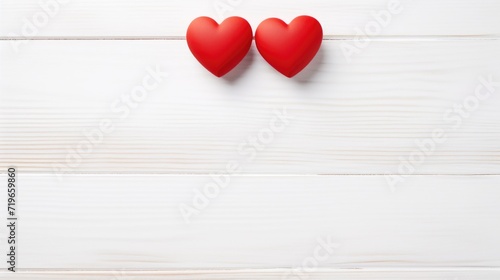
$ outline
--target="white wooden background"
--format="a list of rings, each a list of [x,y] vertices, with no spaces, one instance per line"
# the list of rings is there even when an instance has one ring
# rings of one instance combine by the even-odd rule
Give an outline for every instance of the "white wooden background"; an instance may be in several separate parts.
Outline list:
[[[42,4],[56,2],[32,0],[0,0],[0,181],[5,183],[7,166],[16,166],[19,171],[19,273],[9,273],[3,260],[0,279],[293,279],[284,276],[314,254],[318,238],[331,237],[339,247],[313,271],[302,276],[316,279],[500,279],[500,87],[458,123],[450,122],[448,111],[472,97],[482,77],[500,81],[500,2],[496,0],[420,0],[400,1],[403,10],[351,57],[344,56],[343,47],[359,43],[356,31],[373,22],[373,13],[386,9],[388,0],[245,1],[75,0],[53,6],[46,22],[38,22],[31,31],[27,26],[47,13]],[[318,17],[326,34],[321,51],[309,67],[294,79],[284,78],[267,65],[254,48],[240,66],[226,77],[218,80],[203,69],[190,54],[183,36],[191,19],[204,14],[219,19],[233,15],[244,16],[254,28],[266,17],[279,17],[288,20],[303,13]],[[240,170],[230,177],[230,184],[187,224],[182,217],[179,206],[191,203],[195,193],[213,180],[210,174],[224,173],[229,162],[239,162]],[[148,75],[148,69],[159,69],[169,75],[125,116],[113,109]],[[276,112],[285,110],[291,118],[283,131],[279,132],[252,157],[237,148],[268,128]],[[99,127],[101,120],[108,120],[115,127],[78,162],[70,167],[65,160],[85,137],[85,132]],[[444,129],[447,138],[411,170],[400,167],[418,147],[416,141],[428,140],[435,129]],[[0,226],[0,253],[6,252],[6,227]],[[395,187],[388,184],[387,175],[405,176]],[[2,190],[0,205],[5,209],[6,195]],[[215,6],[231,8],[222,14]],[[6,220],[6,211],[1,210],[0,221]]]

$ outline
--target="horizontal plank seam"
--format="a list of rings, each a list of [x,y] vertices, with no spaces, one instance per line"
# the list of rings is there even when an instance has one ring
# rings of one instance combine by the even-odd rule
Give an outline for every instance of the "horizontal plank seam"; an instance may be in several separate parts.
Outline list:
[[[112,273],[118,271],[133,273],[175,273],[229,273],[246,272],[250,273],[255,272],[280,272],[287,271],[296,267],[278,267],[274,268],[219,268],[209,269],[205,268],[173,269],[113,269],[83,269],[40,269],[18,268],[17,273],[72,273]],[[362,272],[366,273],[377,272],[455,272],[460,271],[464,272],[487,271],[495,271],[500,272],[500,267],[488,266],[482,267],[407,267],[409,268],[401,267],[365,268],[317,268],[312,274],[329,273]],[[1,269],[0,273],[12,273]]]
[[[187,40],[185,36],[36,36],[32,37],[16,36],[0,36],[0,40],[4,41],[11,40],[154,40],[177,41]],[[441,41],[464,40],[500,40],[500,35],[388,35],[384,36],[370,36],[369,39],[376,41]],[[350,35],[325,35],[323,38],[324,41],[360,40],[361,39],[363,40],[367,38],[358,38],[360,36]]]
[[[217,172],[215,171],[211,173],[169,173],[153,172],[149,173],[143,172],[136,173],[130,172],[104,172],[100,173],[94,172],[69,172],[65,173],[29,172],[24,173],[24,172],[18,170],[18,174],[25,176],[55,176],[59,175],[68,176],[117,176],[115,175],[124,176],[144,176],[179,177],[204,177],[212,175]],[[265,174],[251,173],[249,174],[231,174],[230,177],[311,177],[334,176],[349,176],[353,177],[360,176],[374,177],[381,176],[396,176],[400,175],[405,177],[432,176],[500,176],[500,173],[490,173],[486,174],[478,173],[466,174],[468,173],[452,174],[443,173],[439,174],[397,174],[393,173],[381,174],[373,173],[375,174],[341,174],[343,173],[335,174]],[[1,170],[0,175],[8,174]]]

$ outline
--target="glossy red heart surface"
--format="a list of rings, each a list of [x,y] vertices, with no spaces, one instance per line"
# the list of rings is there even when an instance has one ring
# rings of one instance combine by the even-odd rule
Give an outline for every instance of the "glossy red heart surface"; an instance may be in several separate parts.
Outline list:
[[[293,20],[289,25],[280,19],[274,18],[270,18],[263,21],[258,27],[256,31],[255,38],[257,49],[266,61],[279,72],[290,78],[294,76],[304,69],[313,59],[319,50],[323,39],[323,33],[321,25],[315,18],[308,16],[299,16]]]
[[[195,57],[205,68],[218,77],[222,77],[240,63],[248,52],[251,46],[253,36],[251,26],[245,19],[238,17],[230,17],[223,21],[220,25],[214,20],[208,17],[199,17],[192,21],[187,30],[186,39],[190,50]]]

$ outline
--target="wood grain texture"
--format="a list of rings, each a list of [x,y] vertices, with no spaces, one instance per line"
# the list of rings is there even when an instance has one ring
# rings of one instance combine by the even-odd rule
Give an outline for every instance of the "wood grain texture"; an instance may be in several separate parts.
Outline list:
[[[0,266],[0,279],[92,280],[171,279],[300,279],[290,272],[299,272],[303,279],[500,280],[500,167],[500,86],[494,86],[490,97],[478,101],[477,107],[457,117],[456,106],[471,105],[481,78],[500,82],[500,2],[496,0],[400,0],[403,9],[365,41],[359,41],[359,31],[376,27],[376,15],[387,9],[390,0],[292,0],[288,1],[202,0],[183,1],[80,0],[54,6],[55,0],[0,0],[0,182],[4,182],[7,166],[18,168],[19,189],[18,274],[7,273],[5,261]],[[243,63],[225,79],[215,79],[194,60],[183,39],[188,23],[202,14],[219,20],[234,15],[245,17],[254,28],[266,17],[279,17],[287,21],[302,13],[318,17],[325,31],[324,46],[310,68],[293,80],[286,79],[271,69],[253,49]],[[218,180],[229,180],[227,186],[186,222],[179,207],[193,205],[209,185]],[[428,141],[435,129],[445,129],[447,139],[416,165],[405,165],[419,148],[415,141]],[[314,272],[304,273],[304,263],[311,260],[321,242],[330,237],[336,245]],[[94,145],[83,145],[104,122],[113,126]],[[277,111],[292,116],[281,131],[274,130]],[[384,174],[414,174],[392,187]],[[0,252],[6,252],[7,227],[0,226]],[[156,81],[160,83],[131,100],[132,93]],[[238,175],[226,176],[229,164],[238,163]],[[0,208],[5,210],[6,192],[0,190]],[[258,140],[271,130],[269,141]],[[6,211],[0,211],[0,221],[6,221]],[[355,51],[346,57],[345,50]]]
[[[98,0],[60,1],[69,3],[58,5],[56,9],[51,5],[44,9],[40,3],[58,3],[53,0],[1,0],[0,5],[0,36],[23,37],[138,37],[183,36],[190,21],[199,16],[210,16],[220,20],[226,17],[236,15],[247,18],[254,28],[264,19],[270,17],[279,17],[288,21],[299,15],[308,14],[317,17],[323,25],[326,35],[339,35],[358,36],[357,28],[364,30],[369,23],[375,21],[374,13],[387,9],[389,0],[315,0],[311,1],[299,0],[278,1],[258,0],[206,0],[174,1],[148,0]],[[378,35],[434,35],[500,35],[500,3],[495,0],[443,0],[439,1],[429,0],[400,0],[402,11],[393,15],[386,25],[378,32],[376,27],[368,27]]]
[[[285,269],[248,269],[244,270],[199,270],[149,271],[82,271],[74,272],[62,271],[56,272],[52,271],[20,272],[14,274],[0,273],[0,279],[17,280],[33,280],[31,279],[52,280],[135,280],[139,279],[158,280],[167,280],[171,279],[180,280],[211,280],[220,279],[237,280],[244,279],[283,280],[283,274],[288,271]],[[463,279],[486,280],[497,280],[500,276],[500,272],[495,269],[473,269],[451,270],[374,270],[367,269],[342,270],[320,269],[309,274],[307,279],[312,280],[364,280],[368,279],[373,280],[448,280]]]
[[[158,173],[181,174],[223,172],[230,161],[239,162],[243,174],[399,174],[401,164],[420,149],[416,143],[430,138],[435,129],[445,129],[447,141],[436,143],[434,151],[412,170],[402,169],[403,174],[498,174],[500,169],[500,89],[496,86],[493,93],[456,122],[457,113],[447,114],[473,96],[481,78],[491,76],[496,83],[500,78],[500,40],[452,40],[430,41],[400,40],[376,40],[348,61],[343,54],[342,46],[353,41],[325,41],[320,53],[309,67],[295,79],[290,80],[278,74],[253,51],[239,67],[223,79],[214,78],[192,57],[184,41],[25,41],[24,50],[18,54],[13,53],[10,42],[1,42],[0,64],[0,171],[5,172],[7,165],[16,165],[21,172],[104,173]],[[148,71],[157,68],[169,74],[167,78],[160,77],[158,87],[137,99],[130,101],[135,86],[140,86]],[[275,130],[256,146],[251,140],[270,128],[270,123],[275,117],[275,111],[286,111],[291,118],[281,131]],[[88,141],[86,134],[99,128],[102,120],[109,120],[115,130],[103,134],[102,140],[89,148],[79,144]],[[74,153],[82,157],[75,161]]]
[[[111,270],[124,269],[141,270],[253,268],[277,268],[300,267],[305,259],[313,255],[320,243],[318,239],[329,239],[337,245],[317,266],[323,268],[474,268],[496,267],[500,266],[499,220],[500,176],[411,176],[404,185],[392,192],[382,176],[232,176],[227,186],[216,196],[209,199],[209,204],[185,223],[178,206],[182,204],[191,205],[197,189],[204,193],[204,186],[213,180],[208,176],[127,175],[70,175],[62,182],[52,175],[29,175],[19,173],[19,239],[18,252],[20,269]],[[7,227],[1,227],[0,234],[5,237]],[[5,202],[5,193],[1,192],[1,202]],[[2,252],[7,243],[1,242]]]

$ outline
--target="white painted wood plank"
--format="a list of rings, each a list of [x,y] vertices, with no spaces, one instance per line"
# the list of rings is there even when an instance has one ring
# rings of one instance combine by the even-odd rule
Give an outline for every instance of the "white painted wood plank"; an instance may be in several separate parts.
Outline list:
[[[329,240],[336,244],[328,254],[321,250],[317,266],[323,268],[431,268],[498,267],[500,263],[499,223],[500,215],[500,176],[414,176],[394,191],[387,186],[383,176],[233,176],[225,188],[208,200],[208,205],[186,223],[179,209],[182,204],[193,207],[192,200],[197,190],[204,193],[204,186],[214,181],[208,176],[124,175],[71,175],[61,182],[53,175],[29,175],[18,172],[18,197],[18,268],[26,270],[38,269],[101,270],[130,269],[134,270],[254,268],[273,268],[302,267],[303,262],[312,256],[322,240]],[[6,227],[1,227],[0,232],[3,241],[6,234]],[[5,192],[1,192],[1,202],[5,203]],[[2,253],[7,243],[1,242]]]
[[[167,280],[171,279],[180,280],[205,280],[224,279],[237,280],[242,279],[283,280],[283,274],[288,271],[285,269],[254,269],[250,270],[212,270],[166,271],[162,272],[154,271],[86,271],[70,272],[66,271],[50,272],[46,271],[9,273],[0,273],[0,279],[19,280],[45,279],[56,280],[134,280],[138,279],[153,280]],[[499,270],[493,269],[471,269],[449,270],[368,270],[364,269],[344,270],[317,269],[319,270],[309,274],[307,279],[312,280],[329,280],[333,279],[338,280],[456,280],[463,279],[486,280],[497,280],[500,276]],[[300,279],[296,277],[291,279]]]
[[[184,41],[26,41],[22,53],[14,54],[9,41],[0,43],[0,169],[3,173],[9,165],[16,165],[21,172],[104,173],[128,172],[135,173],[197,173],[224,172],[228,163],[235,160],[240,166],[239,173],[289,174],[498,174],[500,162],[500,100],[498,87],[493,87],[495,93],[483,100],[475,99],[474,92],[482,77],[500,80],[500,40],[449,40],[441,41],[383,40],[373,42],[348,62],[340,47],[353,41],[325,41],[319,55],[304,73],[291,80],[279,75],[254,50],[237,69],[224,79],[214,78],[192,57]],[[156,67],[170,76],[159,78],[158,87],[132,100],[132,92]],[[430,140],[435,129],[444,129],[447,141],[436,143],[428,156],[414,158],[411,153],[422,150],[415,142]],[[292,118],[285,126],[269,127],[276,111],[286,111]],[[453,111],[454,107],[472,100],[479,101],[463,117]],[[103,137],[90,144],[86,132],[102,130]],[[100,123],[108,119],[115,130],[102,129]],[[404,162],[412,160],[415,170],[408,169]],[[261,132],[264,140],[253,141]],[[272,137],[266,134],[272,128]]]
[[[326,35],[358,35],[357,28],[364,30],[371,30],[376,35],[500,35],[500,2],[496,0],[443,0],[439,1],[429,0],[315,0],[311,1],[299,0],[276,1],[258,0],[192,0],[188,1],[136,0],[81,0],[75,1],[57,0],[68,3],[54,5],[56,0],[1,0],[0,5],[0,36],[23,37],[53,36],[60,37],[102,36],[107,37],[183,36],[190,21],[199,16],[210,16],[219,20],[232,15],[246,17],[254,28],[264,19],[270,17],[279,17],[288,21],[299,15],[308,14],[317,17],[323,25]],[[396,1],[400,4],[400,8],[385,22],[380,30],[370,24],[377,23],[375,14],[388,10],[388,5]]]

